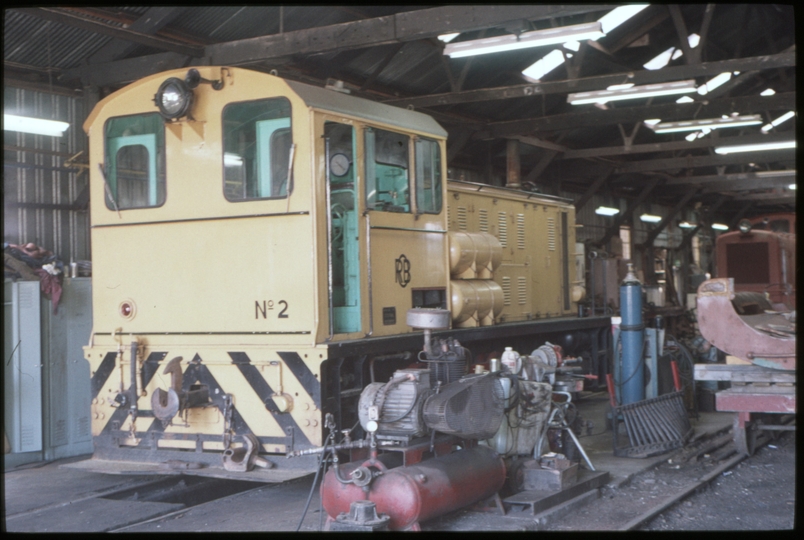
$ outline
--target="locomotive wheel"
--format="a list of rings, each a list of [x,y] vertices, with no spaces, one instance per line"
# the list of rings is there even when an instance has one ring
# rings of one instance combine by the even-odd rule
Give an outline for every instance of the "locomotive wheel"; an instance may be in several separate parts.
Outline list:
[[[757,437],[757,430],[755,427],[753,422],[746,422],[742,429],[739,425],[739,417],[735,414],[733,429],[733,437],[737,451],[743,455],[751,457],[756,449]]]

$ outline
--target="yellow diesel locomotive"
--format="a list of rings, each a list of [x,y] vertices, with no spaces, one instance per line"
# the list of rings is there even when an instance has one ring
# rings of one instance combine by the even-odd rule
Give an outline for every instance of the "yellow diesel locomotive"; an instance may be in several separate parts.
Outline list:
[[[446,131],[430,116],[253,71],[226,66],[164,72],[142,79],[101,100],[83,125],[90,139],[91,212],[93,259],[93,331],[84,355],[91,365],[93,469],[111,472],[147,472],[170,468],[191,471],[253,471],[247,476],[262,480],[286,479],[315,470],[315,458],[283,459],[286,455],[323,445],[327,418],[359,438],[358,401],[365,387],[417,362],[423,335],[405,317],[411,308],[449,310],[451,329],[433,331],[432,336],[451,336],[474,355],[464,371],[511,346],[529,351],[551,340],[583,360],[586,372],[604,373],[609,332],[608,318],[576,316],[583,285],[575,280],[575,215],[570,201],[519,190],[446,180]]]

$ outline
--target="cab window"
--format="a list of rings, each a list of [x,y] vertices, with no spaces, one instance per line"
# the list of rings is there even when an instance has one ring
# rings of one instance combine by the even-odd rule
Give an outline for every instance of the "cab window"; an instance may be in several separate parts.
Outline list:
[[[393,212],[410,212],[411,208],[409,178],[409,136],[380,129],[368,128],[365,131],[365,149],[366,171],[365,196],[366,209]]]
[[[223,144],[224,196],[231,201],[237,201],[270,198],[282,198],[287,197],[289,160],[292,141],[291,131],[290,102],[284,97],[263,100],[228,104],[223,111]]]
[[[115,210],[154,207],[164,204],[166,195],[165,176],[165,150],[164,123],[160,115],[156,113],[112,118],[107,121],[105,127],[105,157],[104,176],[107,209]]]
[[[441,176],[441,159],[439,146],[436,141],[423,138],[418,138],[415,143],[416,171],[416,199],[417,211],[421,213],[440,213],[442,207]]]

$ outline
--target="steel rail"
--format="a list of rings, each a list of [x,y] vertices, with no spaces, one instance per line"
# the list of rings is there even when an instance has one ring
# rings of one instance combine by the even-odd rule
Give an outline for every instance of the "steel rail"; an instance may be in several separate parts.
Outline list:
[[[153,484],[157,484],[165,480],[164,475],[157,478],[139,482],[135,482],[111,487],[83,496],[78,497],[69,501],[53,503],[5,516],[5,520],[10,520],[42,512],[42,511],[51,510],[88,500],[104,497],[119,492],[141,487],[145,487]]]
[[[212,503],[219,503],[226,500],[240,495],[250,493],[265,488],[266,484],[260,484],[253,488],[243,491],[239,491],[226,496],[208,501],[195,505],[188,506],[171,512],[119,527],[106,530],[102,532],[120,532],[138,526],[177,516]]]
[[[639,526],[649,520],[657,516],[672,506],[676,504],[708,483],[722,473],[733,467],[748,457],[743,454],[739,454],[715,469],[660,504],[634,518],[617,530],[623,531],[634,530]]]
[[[738,454],[705,475],[699,478],[680,491],[656,506],[644,512],[617,529],[621,531],[635,530],[641,525],[658,516],[662,513],[703,487],[719,476],[722,473],[732,468],[747,458],[752,457],[739,452],[735,444],[735,450]],[[756,443],[755,450],[764,445],[770,441],[770,437],[763,434],[760,434]]]

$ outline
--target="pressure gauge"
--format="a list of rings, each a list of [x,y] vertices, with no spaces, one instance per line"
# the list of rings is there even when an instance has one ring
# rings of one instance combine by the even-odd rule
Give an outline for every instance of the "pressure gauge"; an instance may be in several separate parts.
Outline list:
[[[376,432],[378,428],[378,424],[376,421],[372,420],[366,423],[366,430],[369,432]]]
[[[340,177],[346,175],[349,170],[351,163],[347,155],[340,153],[336,153],[331,157],[330,164],[330,170],[333,175]]]

